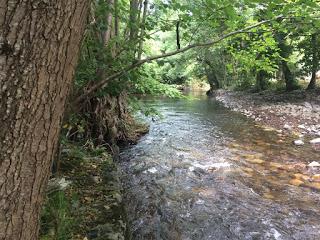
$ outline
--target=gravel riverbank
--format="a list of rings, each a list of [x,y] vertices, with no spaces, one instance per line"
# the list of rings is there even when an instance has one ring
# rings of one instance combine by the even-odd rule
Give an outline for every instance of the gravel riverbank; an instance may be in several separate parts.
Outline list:
[[[266,91],[260,93],[240,92],[222,90],[218,90],[213,92],[212,96],[217,100],[222,103],[228,108],[241,113],[264,125],[274,128],[284,133],[295,134],[302,142],[304,137],[314,139],[320,138],[320,90],[316,91],[308,92],[300,90],[298,91],[279,93],[278,92]]]

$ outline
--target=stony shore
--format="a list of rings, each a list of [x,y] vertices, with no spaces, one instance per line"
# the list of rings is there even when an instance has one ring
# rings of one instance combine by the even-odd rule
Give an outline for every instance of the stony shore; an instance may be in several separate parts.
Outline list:
[[[298,140],[306,138],[309,139],[315,139],[320,138],[320,91],[307,92],[302,90],[290,92],[291,93],[285,92],[280,93],[278,92],[266,91],[258,93],[243,92],[239,92],[223,90],[218,90],[213,92],[212,96],[217,100],[222,103],[228,108],[232,110],[243,114],[266,126],[272,127],[284,133],[296,135]]]

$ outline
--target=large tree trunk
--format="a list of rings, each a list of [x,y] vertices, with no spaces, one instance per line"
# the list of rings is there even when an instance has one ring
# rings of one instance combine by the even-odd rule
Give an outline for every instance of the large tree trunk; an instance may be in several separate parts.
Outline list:
[[[42,197],[50,172],[50,167],[56,150],[61,121],[65,107],[66,98],[72,83],[74,72],[74,67],[77,63],[79,48],[85,24],[89,0],[24,1],[12,0],[0,0],[0,98],[0,116],[1,120],[0,137],[0,240],[34,240],[38,238],[39,218],[41,209]]]

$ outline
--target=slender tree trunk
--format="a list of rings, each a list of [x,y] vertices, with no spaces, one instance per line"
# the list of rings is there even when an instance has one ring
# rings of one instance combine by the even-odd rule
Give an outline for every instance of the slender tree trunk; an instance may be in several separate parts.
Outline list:
[[[311,79],[308,85],[307,90],[310,90],[315,89],[316,85],[316,73],[318,72],[313,70],[312,73]]]
[[[292,91],[296,89],[297,88],[294,77],[290,69],[286,60],[282,60],[281,62],[282,66],[282,69],[286,85],[286,90],[288,91]]]
[[[118,0],[114,0],[114,36],[117,38],[119,35],[120,28],[119,23],[119,15]],[[116,43],[113,48],[112,51],[113,59],[118,53],[119,45],[117,41],[116,42]]]
[[[138,60],[141,60],[143,48],[143,44],[144,38],[143,40],[145,33],[145,27],[148,9],[148,0],[145,0],[144,3],[144,7],[142,20],[141,25],[141,31],[139,43],[138,54]]]
[[[115,36],[119,36],[119,11],[118,0],[114,0],[114,10],[115,14],[114,12],[115,18],[114,24],[115,26],[114,25],[115,32]]]
[[[257,90],[261,91],[262,90],[266,90],[268,86],[268,82],[267,78],[268,74],[266,71],[262,70],[258,70],[256,77],[256,86]]]
[[[139,0],[138,4],[137,13],[137,23],[140,23],[141,21],[141,14],[143,6],[143,0]],[[137,31],[138,29],[138,24],[137,26]]]
[[[106,47],[109,42],[109,41],[111,38],[113,27],[111,26],[113,26],[112,22],[113,18],[114,4],[114,0],[109,0],[108,3],[109,7],[109,11],[106,18],[107,18],[106,21],[107,29],[103,34],[103,42]]]
[[[311,36],[312,52],[312,74],[310,82],[307,88],[307,90],[310,90],[315,89],[316,85],[316,75],[318,68],[318,63],[319,61],[317,51],[318,51],[317,46],[317,38],[316,34],[314,34]]]
[[[281,32],[280,32],[276,34],[276,39],[277,37],[278,44],[280,51],[280,55],[282,58],[281,62],[281,66],[286,85],[286,89],[287,91],[291,91],[297,89],[297,84],[295,80],[295,78],[290,69],[288,65],[287,59],[289,58],[292,52],[292,50],[290,46],[286,43],[286,41],[285,37],[286,37],[285,33]]]
[[[43,196],[50,172],[50,168],[57,146],[61,121],[65,107],[65,101],[71,85],[74,74],[74,68],[77,63],[79,48],[86,20],[89,0],[76,0],[36,1],[0,0],[0,115],[1,122],[0,135],[0,240],[38,240],[39,218]]]
[[[133,41],[136,39],[137,29],[138,29],[137,24],[138,24],[137,19],[138,21],[139,4],[138,0],[130,0],[130,17],[129,21],[130,36],[130,40]]]
[[[181,49],[180,40],[180,22],[179,20],[176,24],[176,38],[177,48],[178,50]]]

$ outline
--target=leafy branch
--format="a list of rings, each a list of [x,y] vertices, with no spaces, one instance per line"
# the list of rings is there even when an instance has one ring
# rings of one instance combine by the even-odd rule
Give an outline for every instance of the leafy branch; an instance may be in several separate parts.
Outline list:
[[[146,63],[159,59],[165,58],[189,51],[189,50],[200,47],[209,47],[214,45],[230,37],[243,33],[248,33],[248,31],[258,27],[265,24],[278,20],[283,19],[283,16],[277,16],[275,19],[261,21],[255,24],[239,30],[233,31],[218,38],[214,40],[202,43],[197,43],[191,44],[183,48],[165,54],[148,57],[144,59],[136,61],[135,63],[124,68],[120,71],[111,75],[103,80],[93,85],[84,93],[75,99],[74,104],[78,104],[84,100],[88,97],[92,96],[98,89],[106,87],[108,83],[112,80],[119,78],[126,74],[128,72]]]

